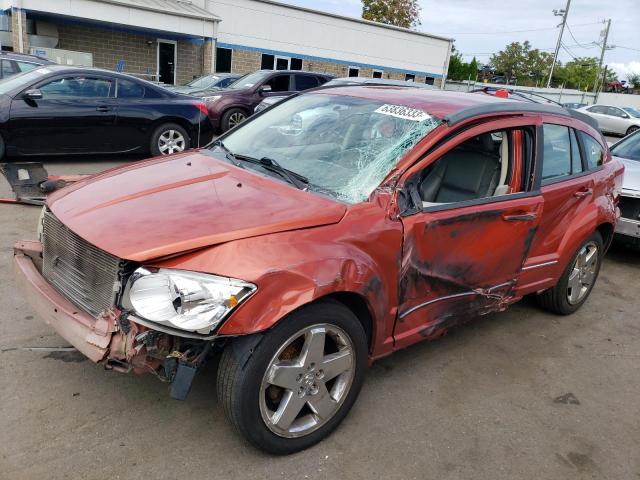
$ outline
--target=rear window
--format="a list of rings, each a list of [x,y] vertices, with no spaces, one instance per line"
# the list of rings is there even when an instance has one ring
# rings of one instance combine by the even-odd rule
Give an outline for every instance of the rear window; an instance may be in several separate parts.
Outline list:
[[[143,98],[145,95],[145,88],[141,85],[135,82],[122,79],[118,79],[118,85],[117,98]]]

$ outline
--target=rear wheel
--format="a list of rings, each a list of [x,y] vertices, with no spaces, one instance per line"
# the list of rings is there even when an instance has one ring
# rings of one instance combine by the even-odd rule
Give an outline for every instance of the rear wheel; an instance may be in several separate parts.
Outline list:
[[[225,348],[220,362],[217,384],[218,396],[227,416],[242,435],[258,448],[274,454],[288,454],[308,448],[330,434],[344,418],[355,401],[363,382],[367,356],[366,335],[359,321],[351,311],[338,302],[328,301],[307,306],[291,315],[261,338],[253,336],[237,338]]]
[[[540,294],[537,298],[540,305],[547,310],[563,315],[567,315],[575,312],[586,302],[596,282],[604,253],[604,247],[602,237],[599,232],[595,232],[581,244],[556,286]]]
[[[155,130],[151,137],[150,147],[151,155],[156,156],[166,155],[183,152],[190,147],[190,139],[185,129],[179,125],[174,123],[168,123],[160,126]]]
[[[223,133],[232,128],[233,128],[242,123],[247,119],[247,115],[245,111],[236,107],[225,112],[222,118],[221,122],[221,126]]]
[[[640,129],[640,127],[636,126],[632,126],[627,130],[626,135],[629,135],[633,133],[639,129]]]

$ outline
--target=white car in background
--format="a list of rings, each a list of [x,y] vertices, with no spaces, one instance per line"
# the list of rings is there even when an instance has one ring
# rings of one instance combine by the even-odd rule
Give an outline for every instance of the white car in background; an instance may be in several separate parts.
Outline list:
[[[600,129],[603,133],[607,133],[625,136],[632,133],[640,128],[640,111],[630,107],[620,107],[598,104],[577,109],[596,120]]]

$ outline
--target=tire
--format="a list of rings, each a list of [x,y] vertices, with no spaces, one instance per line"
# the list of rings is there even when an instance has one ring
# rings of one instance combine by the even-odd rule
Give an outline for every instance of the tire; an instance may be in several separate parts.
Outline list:
[[[237,108],[233,108],[226,111],[223,115],[221,121],[221,126],[222,132],[225,132],[245,121],[248,117],[247,113],[243,109]]]
[[[163,156],[188,150],[190,147],[190,139],[185,129],[180,125],[173,123],[167,123],[161,125],[155,130],[151,136],[150,145],[150,151],[153,156]]]
[[[5,143],[3,138],[1,134],[0,136],[0,161],[2,161],[4,159],[5,155]]]
[[[364,330],[354,313],[338,302],[330,300],[309,305],[291,314],[267,333],[235,338],[224,350],[220,361],[217,380],[217,395],[226,415],[238,431],[254,446],[268,453],[282,455],[304,450],[328,436],[341,422],[354,404],[363,383],[367,361],[367,342]],[[314,364],[302,353],[308,345],[322,345],[316,341],[309,342],[310,338],[324,341],[323,362]],[[298,415],[278,414],[274,413],[286,403],[288,398],[293,412],[301,405]],[[275,364],[281,366],[282,378],[274,374]],[[292,389],[281,388],[270,382],[293,385]],[[348,368],[333,378],[328,378],[349,364]],[[332,354],[333,367],[324,362]],[[281,426],[270,420],[280,418]],[[338,367],[336,355],[342,360]],[[288,424],[286,418],[293,419],[293,423]],[[319,414],[324,408],[324,418]]]
[[[640,129],[640,127],[636,126],[632,126],[627,130],[626,135],[630,135],[639,129]]]
[[[556,286],[549,289],[537,296],[538,303],[542,308],[561,315],[569,315],[578,310],[587,300],[597,280],[604,254],[604,246],[601,234],[595,231],[591,236],[584,241],[576,251]],[[593,262],[589,261],[585,271],[578,272],[579,266],[578,259],[585,260],[584,253],[592,248],[595,248],[597,256]],[[572,278],[576,278],[575,275],[579,275],[575,282],[580,282],[581,287],[575,287],[576,283],[572,282]],[[575,284],[570,288],[570,282]],[[586,283],[582,283],[583,278]]]

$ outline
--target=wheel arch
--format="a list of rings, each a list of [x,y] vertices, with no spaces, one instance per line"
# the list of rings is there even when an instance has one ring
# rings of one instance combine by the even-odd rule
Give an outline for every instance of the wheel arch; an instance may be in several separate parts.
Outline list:
[[[600,233],[602,237],[605,251],[609,248],[613,240],[614,236],[615,229],[614,225],[608,222],[599,224],[596,230]]]
[[[153,123],[150,132],[149,141],[151,141],[153,135],[157,129],[161,126],[165,124],[175,123],[185,129],[185,130],[189,136],[190,146],[188,147],[193,148],[192,144],[194,143],[194,135],[197,136],[197,128],[193,125],[187,120],[181,117],[177,116],[167,116],[156,119]],[[197,141],[197,137],[195,140]]]

